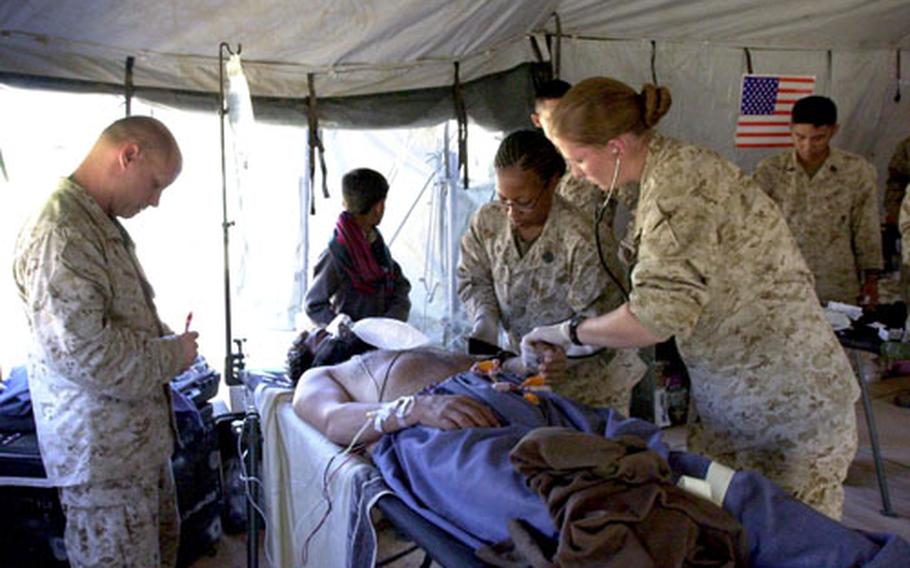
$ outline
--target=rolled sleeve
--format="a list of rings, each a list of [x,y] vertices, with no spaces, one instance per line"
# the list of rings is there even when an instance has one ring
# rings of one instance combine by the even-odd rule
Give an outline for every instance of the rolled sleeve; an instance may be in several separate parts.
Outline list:
[[[657,203],[652,212],[644,218],[638,260],[632,272],[633,289],[629,299],[630,310],[649,331],[663,339],[675,336],[687,339],[694,329],[708,300],[708,272],[716,257],[717,245],[716,231],[707,204],[697,201],[686,203],[680,198]]]
[[[477,215],[475,215],[467,232],[462,236],[460,249],[461,257],[456,273],[457,281],[457,292],[468,316],[473,319],[480,314],[499,314],[491,266],[491,260],[488,255],[482,238]]]

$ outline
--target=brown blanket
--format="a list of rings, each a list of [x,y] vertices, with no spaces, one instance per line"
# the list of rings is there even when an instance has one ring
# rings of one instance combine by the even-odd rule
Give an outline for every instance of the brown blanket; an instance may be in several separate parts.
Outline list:
[[[668,463],[636,437],[625,436],[613,440],[564,428],[539,428],[527,434],[509,455],[513,465],[526,479],[528,485],[544,499],[560,535],[557,549],[551,561],[557,566],[637,567],[733,567],[748,565],[748,553],[744,530],[729,514],[713,503],[685,492],[672,483]]]

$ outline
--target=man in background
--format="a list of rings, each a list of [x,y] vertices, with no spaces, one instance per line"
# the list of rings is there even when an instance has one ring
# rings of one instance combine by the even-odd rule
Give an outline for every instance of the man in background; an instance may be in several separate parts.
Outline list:
[[[128,117],[108,125],[72,176],[62,179],[54,193],[18,235],[13,272],[32,333],[29,375],[38,439],[48,479],[58,488],[66,520],[64,539],[71,566],[174,566],[179,542],[179,521],[170,457],[173,451],[174,425],[169,381],[190,365],[197,356],[197,332],[175,335],[160,321],[153,299],[154,294],[136,257],[134,243],[116,217],[130,218],[149,206],[156,207],[164,189],[172,183],[182,168],[182,157],[174,137],[162,123],[150,117]]]
[[[885,231],[883,237],[883,246],[885,250],[889,269],[896,268],[894,260],[904,249],[899,249],[898,244],[902,239],[903,233],[898,227],[901,208],[906,192],[906,188],[910,183],[910,136],[898,144],[890,160],[888,168],[888,175],[885,185],[884,203],[885,217]]]
[[[890,225],[897,225],[902,201],[905,195],[907,186],[910,185],[910,136],[898,144],[890,160],[888,168],[888,176],[885,186],[885,224]]]
[[[883,266],[883,261],[877,190],[877,175],[874,166],[862,157],[832,147],[829,142],[838,133],[837,108],[831,99],[821,96],[809,96],[797,101],[792,110],[791,129],[794,149],[765,159],[757,165],[754,175],[755,180],[779,205],[805,259],[815,277],[817,294],[821,302],[835,301],[851,304],[875,305],[878,300],[878,278]]]

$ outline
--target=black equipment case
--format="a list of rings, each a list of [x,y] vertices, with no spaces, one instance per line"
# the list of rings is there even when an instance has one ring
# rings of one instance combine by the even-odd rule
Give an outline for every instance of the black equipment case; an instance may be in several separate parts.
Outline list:
[[[208,401],[217,393],[220,376],[200,357],[192,367],[172,381],[179,441],[172,457],[172,463],[181,520],[181,533],[177,566],[188,566],[203,554],[213,554],[222,534],[221,517],[223,503],[220,454],[213,407]],[[0,431],[0,532],[0,568],[68,567],[63,539],[64,519],[57,492],[46,480],[33,423],[30,430]]]

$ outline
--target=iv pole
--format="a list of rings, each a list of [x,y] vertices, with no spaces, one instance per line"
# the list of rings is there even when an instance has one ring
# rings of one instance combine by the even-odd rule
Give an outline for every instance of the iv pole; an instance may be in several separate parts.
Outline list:
[[[224,56],[226,51],[230,56],[235,54],[226,42],[222,42],[219,46],[219,105],[222,183],[223,243],[225,322],[225,352],[224,375],[227,386],[241,385],[237,372],[237,362],[242,362],[242,351],[238,342],[238,355],[233,354],[232,337],[232,322],[229,247],[229,238],[230,228],[234,225],[234,221],[228,221],[226,159],[225,142],[225,118],[229,110],[226,103],[224,85]],[[238,44],[236,54],[240,54],[242,45]]]
[[[225,118],[229,111],[225,98],[224,85],[224,54],[235,55],[227,43],[222,41],[219,46],[219,101],[222,189],[224,276],[225,322],[225,360],[224,375],[226,384],[232,386],[244,384],[240,377],[244,369],[244,355],[242,349],[242,339],[232,339],[230,270],[229,257],[229,234],[234,222],[228,221],[227,198],[227,181],[225,139]],[[244,414],[241,436],[247,441],[246,470],[247,474],[244,480],[247,494],[247,568],[258,568],[259,513],[255,504],[258,500],[258,466],[261,438],[259,415],[254,405],[250,404]],[[238,43],[236,55],[241,53],[242,46]],[[235,354],[232,348],[232,340],[238,348]]]

